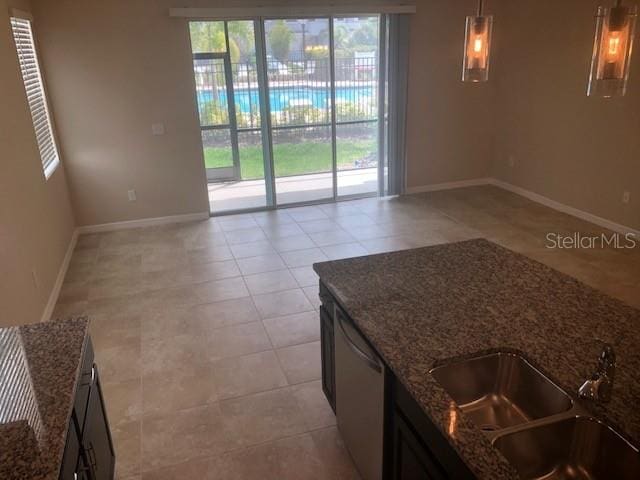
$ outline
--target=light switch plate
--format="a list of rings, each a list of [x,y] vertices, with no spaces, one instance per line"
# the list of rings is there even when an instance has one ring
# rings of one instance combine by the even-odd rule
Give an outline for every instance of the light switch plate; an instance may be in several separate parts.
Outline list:
[[[156,123],[152,124],[152,134],[155,135],[164,135],[165,133],[165,127],[163,123]]]

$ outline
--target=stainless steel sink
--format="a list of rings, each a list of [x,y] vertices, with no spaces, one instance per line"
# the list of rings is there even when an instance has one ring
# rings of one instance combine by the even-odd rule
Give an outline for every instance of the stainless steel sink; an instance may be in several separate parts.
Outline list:
[[[540,372],[533,367],[522,357],[509,353],[496,353],[444,365],[433,369],[430,373],[448,393],[465,414],[484,431],[492,432],[567,411],[572,407],[572,399]]]
[[[579,416],[525,429],[499,437],[494,441],[494,445],[516,469],[523,479],[563,480],[568,479],[597,479],[636,480],[640,478],[640,453],[608,426],[590,417]]]

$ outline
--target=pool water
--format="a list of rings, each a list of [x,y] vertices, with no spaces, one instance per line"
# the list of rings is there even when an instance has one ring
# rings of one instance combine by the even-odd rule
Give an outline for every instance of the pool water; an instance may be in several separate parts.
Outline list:
[[[329,89],[309,87],[279,87],[269,89],[270,108],[272,112],[279,112],[292,105],[298,105],[310,103],[314,108],[324,109],[328,106],[330,99]],[[347,102],[364,106],[374,109],[374,89],[370,86],[360,86],[356,87],[336,87],[336,102]],[[234,96],[237,111],[247,113],[259,111],[259,92],[254,89],[235,89]],[[200,90],[197,95],[198,103],[202,104],[213,100],[215,94],[220,105],[227,105],[227,95],[225,89],[219,89],[216,96],[214,90]]]

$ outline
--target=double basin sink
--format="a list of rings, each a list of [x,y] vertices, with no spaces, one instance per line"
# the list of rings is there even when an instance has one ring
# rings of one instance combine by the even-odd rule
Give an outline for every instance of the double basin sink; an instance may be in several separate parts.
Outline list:
[[[601,479],[640,480],[640,452],[610,427],[590,415],[549,379],[520,356],[512,353],[496,353],[447,364],[434,368],[430,373],[447,392],[462,411],[489,437],[493,444],[512,465],[523,479]]]

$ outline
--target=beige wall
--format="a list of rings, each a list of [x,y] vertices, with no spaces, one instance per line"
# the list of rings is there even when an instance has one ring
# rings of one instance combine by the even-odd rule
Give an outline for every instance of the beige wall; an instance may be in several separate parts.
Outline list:
[[[464,37],[464,17],[474,10],[473,1],[423,0],[418,3],[418,10],[411,23],[407,139],[407,184],[408,188],[485,177],[488,171],[488,164],[493,153],[493,84],[466,84],[461,81]]]
[[[10,33],[7,1],[0,0],[0,93],[2,100],[0,117],[0,326],[30,323],[40,320],[71,238],[74,227],[74,220],[68,196],[64,168],[60,165],[47,182],[44,178],[18,65],[14,44]],[[19,4],[13,2],[13,6],[28,8],[28,4],[23,1]],[[38,287],[34,281],[32,271],[36,273]]]
[[[208,209],[194,95],[189,45],[185,21],[168,17],[168,8],[177,4],[171,1],[113,0],[108,2],[63,0],[35,0],[35,12],[43,45],[44,62],[50,67],[49,80],[69,167],[71,191],[79,223],[83,225],[204,211]],[[418,3],[418,13],[412,20],[409,122],[408,126],[409,186],[473,178],[485,175],[492,146],[490,122],[490,88],[483,85],[477,88],[459,82],[465,5],[460,1],[453,7],[445,0]],[[150,130],[152,122],[164,122],[168,131],[164,137],[152,137]],[[179,5],[199,6],[216,5],[212,2],[193,0]],[[138,202],[127,201],[127,190],[132,188],[138,191]],[[264,2],[235,0],[234,5],[264,4]],[[269,4],[288,4],[284,0]]]
[[[188,37],[185,24],[168,17],[168,2],[141,0],[79,1],[73,0],[44,0],[33,2],[44,61],[48,69],[48,80],[68,167],[70,188],[77,219],[80,225],[95,224],[208,211],[203,162],[195,108]],[[157,122],[165,123],[165,136],[152,136],[151,125]],[[138,201],[129,203],[127,195],[129,188],[137,191]]]
[[[216,6],[214,2],[193,0],[189,2],[134,0],[33,0],[34,12],[42,45],[43,60],[48,68],[48,80],[59,126],[59,134],[65,150],[72,199],[79,225],[88,225],[208,211],[208,200],[196,109],[189,41],[186,21],[168,17],[169,8],[175,6]],[[166,135],[156,136],[151,135],[151,124],[157,122],[165,123]],[[127,196],[129,188],[137,191],[137,202],[129,202]],[[265,3],[237,0],[235,6]]]
[[[463,84],[460,80],[465,16],[475,8],[473,1],[421,0],[411,22],[408,125],[407,130],[407,181],[409,188],[492,175],[567,204],[637,228],[640,223],[638,203],[639,154],[638,103],[640,88],[631,88],[627,98],[610,101],[587,98],[584,93],[592,41],[595,0],[578,0],[517,2],[494,0],[486,8],[496,14],[495,46],[491,81],[487,84]],[[185,21],[168,18],[168,7],[179,5],[171,0],[113,0],[109,1],[33,0],[48,78],[67,162],[72,199],[80,225],[207,211],[207,201]],[[154,137],[149,130],[153,122],[166,123],[166,136]],[[179,6],[212,6],[212,0],[191,0]],[[620,200],[624,189],[632,191],[632,203],[624,206]],[[265,4],[256,0],[235,0],[224,5]],[[640,56],[636,52],[631,81],[638,76]],[[137,189],[138,202],[127,202],[128,189]],[[509,167],[509,155],[515,158],[515,167]],[[268,4],[287,4],[287,0],[276,0]]]
[[[594,34],[594,15],[599,2],[595,0],[546,0],[522,2],[501,0],[499,4],[490,3],[496,14],[496,55],[492,79],[496,88],[496,150],[490,169],[493,176],[571,206],[640,230],[640,52],[634,51],[629,88],[626,97],[615,99],[587,98],[586,91]],[[625,205],[621,201],[624,190],[631,191],[631,202]],[[509,155],[514,157],[515,166],[509,167]]]

